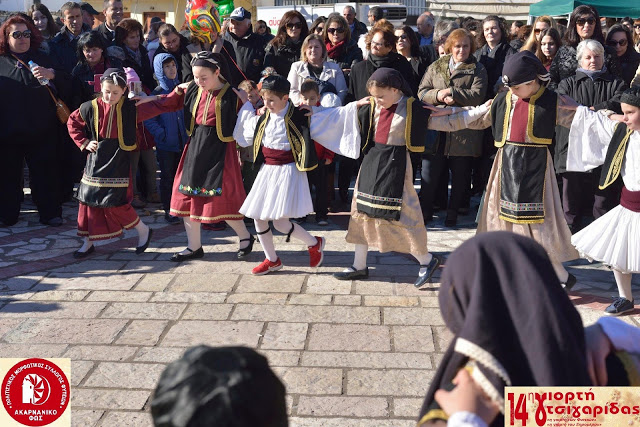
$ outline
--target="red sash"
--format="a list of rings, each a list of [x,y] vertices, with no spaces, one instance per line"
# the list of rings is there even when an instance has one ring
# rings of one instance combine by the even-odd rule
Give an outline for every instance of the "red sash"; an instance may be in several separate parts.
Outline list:
[[[628,209],[634,212],[640,212],[640,191],[631,191],[624,187],[623,187],[621,195],[620,205],[627,209]]]
[[[292,151],[271,149],[263,146],[262,151],[267,165],[282,165],[292,163],[294,162],[294,159]]]

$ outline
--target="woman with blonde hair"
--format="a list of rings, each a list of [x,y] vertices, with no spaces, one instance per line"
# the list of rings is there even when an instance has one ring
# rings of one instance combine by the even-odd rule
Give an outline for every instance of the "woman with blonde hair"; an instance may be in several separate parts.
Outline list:
[[[543,15],[536,18],[536,19],[532,27],[531,33],[526,41],[520,50],[528,50],[535,54],[538,45],[540,41],[542,31],[551,28],[557,29],[557,23],[552,17],[547,15]]]
[[[326,47],[321,36],[317,34],[310,34],[305,39],[301,48],[301,60],[293,63],[290,70],[287,78],[291,84],[290,98],[294,105],[299,105],[301,101],[300,96],[300,88],[305,80],[311,79],[317,82],[327,82],[334,86],[342,104],[347,96],[347,85],[343,73],[338,64],[327,61],[327,52]]]

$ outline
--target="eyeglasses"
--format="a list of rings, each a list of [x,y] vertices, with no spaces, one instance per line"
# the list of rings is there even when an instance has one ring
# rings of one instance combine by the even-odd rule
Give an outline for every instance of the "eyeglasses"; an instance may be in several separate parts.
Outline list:
[[[576,20],[576,24],[581,27],[585,25],[585,24],[594,25],[595,25],[596,21],[595,18],[591,17],[589,18],[580,18]]]
[[[614,47],[618,45],[621,47],[622,47],[626,46],[628,42],[627,39],[622,39],[618,41],[614,40],[610,40],[606,43],[609,47],[610,46]]]
[[[323,27],[319,26],[317,27],[313,30],[317,33],[322,33],[323,31]]]
[[[635,29],[640,29],[640,24],[634,24],[633,27]]]
[[[286,24],[286,28],[290,30],[296,29],[300,29],[302,28],[302,24],[301,22],[298,22],[294,23],[290,23]]]
[[[535,30],[534,28],[534,33],[537,34],[539,34],[542,30],[543,29],[536,28]]]
[[[408,36],[405,34],[401,34],[403,35],[398,36],[399,39],[406,40],[408,39]]]
[[[384,42],[380,43],[372,40],[371,42],[371,46],[380,47],[385,47],[388,45]]]
[[[332,34],[336,33],[341,34],[345,32],[345,29],[341,27],[337,28],[329,28],[327,29],[327,33]]]
[[[23,38],[27,39],[31,38],[31,34],[32,34],[30,30],[26,30],[22,32],[18,31],[14,31],[11,35],[14,39],[18,39]]]

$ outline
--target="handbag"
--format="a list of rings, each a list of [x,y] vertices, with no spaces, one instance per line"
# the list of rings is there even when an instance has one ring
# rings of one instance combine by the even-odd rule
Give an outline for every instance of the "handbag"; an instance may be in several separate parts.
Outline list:
[[[56,97],[48,86],[44,86],[47,88],[56,108],[56,115],[59,121],[63,124],[67,124],[69,118],[71,113],[69,109],[65,103],[61,99]],[[28,70],[30,69],[28,65],[14,55],[14,58],[18,61]]]
[[[47,85],[46,87],[53,101],[56,108],[56,113],[57,117],[62,124],[67,124],[69,118],[71,113],[67,106],[60,98],[56,98],[53,94],[50,88]]]

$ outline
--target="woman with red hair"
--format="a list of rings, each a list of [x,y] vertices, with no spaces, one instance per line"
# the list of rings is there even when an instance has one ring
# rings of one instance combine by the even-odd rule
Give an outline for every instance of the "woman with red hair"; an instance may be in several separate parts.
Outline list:
[[[0,226],[11,226],[17,222],[23,197],[22,188],[23,165],[25,159],[30,171],[30,183],[33,199],[40,215],[40,222],[52,226],[62,225],[60,198],[58,194],[58,166],[55,162],[59,123],[56,114],[56,108],[48,89],[55,93],[70,93],[70,76],[57,66],[46,54],[39,50],[42,40],[41,34],[31,21],[19,15],[11,17],[0,26],[0,89],[4,102],[0,103],[0,145],[2,152],[0,159],[0,192],[2,199],[0,206]],[[31,71],[28,64],[30,60],[39,65]],[[48,81],[47,85],[40,84]]]

